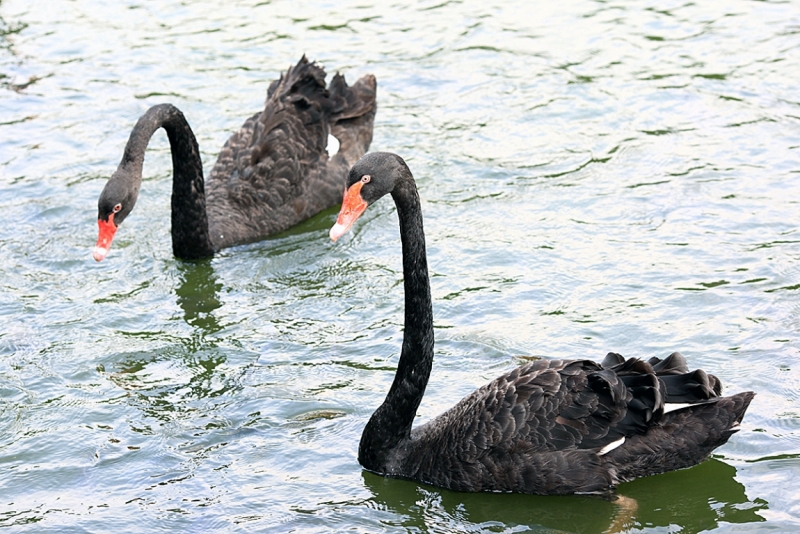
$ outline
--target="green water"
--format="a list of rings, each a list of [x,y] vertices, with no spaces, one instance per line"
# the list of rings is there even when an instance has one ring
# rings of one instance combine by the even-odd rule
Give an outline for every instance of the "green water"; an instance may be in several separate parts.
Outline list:
[[[601,532],[620,521],[634,532],[794,532],[800,530],[800,273],[800,5],[796,2],[477,2],[176,2],[0,1],[0,526],[21,532]],[[171,102],[182,109],[195,131],[208,170],[227,136],[262,105],[268,83],[305,54],[353,81],[366,72],[377,75],[379,104],[373,149],[395,151],[407,160],[419,183],[428,242],[437,342],[433,375],[418,418],[426,422],[480,385],[532,357],[601,358],[610,350],[644,358],[680,350],[690,362],[719,376],[728,391],[758,392],[739,432],[710,461],[695,468],[623,484],[618,492],[636,503],[632,510],[595,498],[456,493],[362,472],[355,458],[361,429],[390,386],[402,336],[402,278],[396,214],[389,200],[372,207],[348,236],[334,244],[327,237],[336,209],[268,241],[227,249],[210,261],[188,264],[172,259],[169,232],[170,157],[165,134],[157,133],[147,154],[142,195],[102,264],[93,262],[97,196],[116,165],[135,119],[153,103]]]

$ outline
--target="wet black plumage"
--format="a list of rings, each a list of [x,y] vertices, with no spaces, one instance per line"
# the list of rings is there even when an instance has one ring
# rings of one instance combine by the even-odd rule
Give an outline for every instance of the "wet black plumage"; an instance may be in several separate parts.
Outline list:
[[[208,257],[221,248],[258,240],[286,229],[339,202],[347,171],[367,150],[371,141],[376,107],[376,81],[373,75],[364,76],[350,87],[338,73],[326,87],[324,69],[304,58],[269,86],[264,110],[252,116],[224,145],[206,182],[203,177],[202,163],[194,134],[180,110],[169,104],[153,106],[141,117],[132,131],[119,167],[107,183],[98,201],[98,220],[107,221],[115,206],[121,204],[112,221],[118,226],[133,209],[141,183],[145,149],[155,131],[163,126],[169,138],[173,162],[172,229],[173,251],[176,257],[190,259]],[[341,142],[338,153],[329,155],[326,149],[329,132]]]
[[[412,429],[412,424],[430,376],[434,344],[431,299],[419,196],[411,173],[401,157],[388,153],[374,153],[365,155],[349,172],[348,187],[361,181],[360,196],[368,205],[390,192],[395,201],[400,222],[406,307],[404,337],[395,379],[383,404],[376,410],[365,427],[359,447],[359,461],[366,469],[388,476],[405,478],[460,491],[505,491],[542,494],[565,494],[579,492],[603,492],[626,480],[696,465],[727,440],[736,430],[754,394],[746,392],[722,398],[719,379],[700,370],[690,372],[683,356],[676,352],[665,359],[640,360],[609,353],[601,364],[588,360],[538,360],[515,369],[479,389],[430,422]],[[687,407],[665,413],[667,403],[692,403]],[[330,232],[334,239],[344,231]]]

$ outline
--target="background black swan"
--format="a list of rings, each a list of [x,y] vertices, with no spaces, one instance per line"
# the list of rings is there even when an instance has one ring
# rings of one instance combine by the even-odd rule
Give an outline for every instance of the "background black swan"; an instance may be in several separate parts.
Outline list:
[[[675,352],[663,361],[655,358],[647,362],[609,352],[601,365],[588,360],[541,360],[518,367],[464,398],[452,408],[426,424],[412,430],[412,424],[430,376],[434,343],[432,310],[421,209],[414,178],[402,158],[390,153],[371,153],[360,159],[350,171],[340,214],[329,234],[334,241],[342,236],[371,203],[390,192],[396,204],[401,234],[405,296],[405,324],[403,344],[395,378],[383,404],[374,412],[363,432],[359,448],[359,462],[368,470],[388,476],[407,478],[449,489],[467,491],[506,491],[543,494],[564,494],[578,492],[602,492],[630,479],[696,465],[736,432],[754,393],[746,392],[722,398],[719,379],[700,370],[689,372],[684,357]],[[671,412],[666,403],[689,403]]]
[[[376,81],[373,75],[364,76],[349,88],[343,76],[336,74],[326,88],[324,70],[303,56],[296,66],[270,85],[264,110],[252,116],[224,145],[206,183],[203,178],[202,163],[194,134],[180,110],[169,104],[153,106],[139,119],[130,135],[121,162],[101,193],[98,203],[99,237],[92,257],[99,262],[106,256],[118,227],[135,206],[141,184],[145,150],[154,131],[163,126],[169,138],[173,163],[172,236],[174,256],[183,259],[197,259],[211,256],[219,249],[260,239],[288,228],[339,202],[347,171],[367,150],[371,141],[376,105]],[[338,153],[329,158],[326,148],[329,132],[341,142]]]

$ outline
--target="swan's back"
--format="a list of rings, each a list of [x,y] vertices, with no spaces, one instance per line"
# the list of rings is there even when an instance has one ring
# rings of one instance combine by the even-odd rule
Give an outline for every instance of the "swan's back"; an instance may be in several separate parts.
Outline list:
[[[665,360],[625,360],[612,352],[601,365],[588,360],[540,360],[524,365],[480,388],[439,417],[412,431],[410,438],[388,458],[386,474],[411,478],[442,487],[465,491],[508,491],[545,494],[606,491],[622,481],[695,465],[707,457],[713,449],[725,443],[736,430],[754,393],[750,392],[720,398],[719,380],[699,370],[690,373],[681,354],[676,353]],[[681,410],[665,413],[666,402],[685,402],[693,404]]]
[[[259,239],[284,230],[319,212],[340,202],[347,170],[368,148],[372,138],[372,128],[376,107],[375,97],[376,83],[373,76],[365,76],[352,87],[348,87],[343,77],[337,74],[326,88],[324,69],[303,57],[298,64],[270,86],[264,110],[251,117],[224,145],[206,184],[207,206],[211,239],[215,249]],[[328,134],[332,132],[342,139],[339,153],[330,158],[326,149]]]

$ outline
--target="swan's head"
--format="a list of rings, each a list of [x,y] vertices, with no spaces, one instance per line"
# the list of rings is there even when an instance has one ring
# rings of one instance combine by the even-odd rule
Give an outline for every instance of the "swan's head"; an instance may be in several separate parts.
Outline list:
[[[354,223],[364,212],[368,206],[387,194],[391,193],[404,178],[411,178],[411,174],[402,158],[395,154],[384,152],[375,152],[363,156],[351,169],[348,176],[341,208],[336,223],[330,230],[330,238],[335,241],[347,232]]]
[[[131,187],[131,183],[121,171],[116,171],[106,184],[98,200],[98,224],[99,230],[97,243],[93,251],[93,258],[98,262],[103,260],[109,252],[114,236],[119,226],[133,208],[138,197],[138,186]]]

